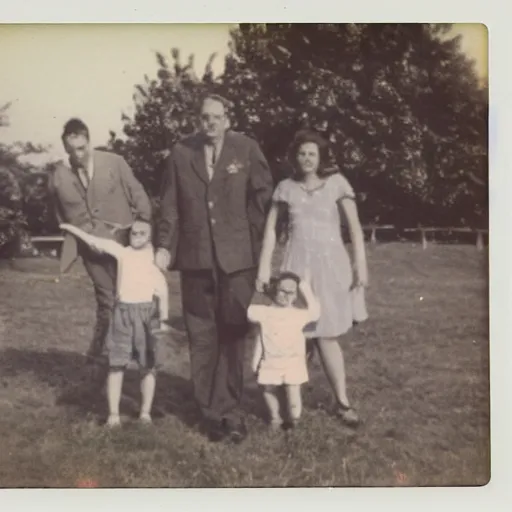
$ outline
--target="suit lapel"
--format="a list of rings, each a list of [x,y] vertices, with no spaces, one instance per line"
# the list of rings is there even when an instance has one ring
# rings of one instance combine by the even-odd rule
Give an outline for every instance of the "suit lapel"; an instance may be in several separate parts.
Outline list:
[[[87,199],[89,204],[93,204],[101,193],[103,191],[107,191],[110,185],[111,173],[109,168],[103,165],[99,152],[93,151],[93,177],[89,184],[87,191]]]
[[[71,184],[78,192],[83,199],[86,199],[87,193],[86,189],[81,181],[77,171],[78,170],[74,169],[70,164],[68,168]]]
[[[207,184],[209,184],[209,178],[206,165],[205,152],[204,144],[199,136],[194,142],[195,146],[193,151],[192,166],[193,169],[201,180]]]
[[[223,145],[214,168],[214,174],[213,172],[212,182],[220,180],[224,178],[228,172],[227,169],[234,159],[235,155],[235,148],[232,142],[233,142],[229,132],[225,134]]]

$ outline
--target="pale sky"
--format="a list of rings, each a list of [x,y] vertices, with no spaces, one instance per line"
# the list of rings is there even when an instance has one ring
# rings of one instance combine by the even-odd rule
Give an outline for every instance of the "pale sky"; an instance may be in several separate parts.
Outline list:
[[[184,63],[191,52],[196,55],[196,70],[202,70],[210,54],[217,51],[218,55],[214,66],[217,72],[221,71],[229,37],[229,25],[150,25],[133,24],[125,25],[0,25],[0,106],[9,101],[13,102],[9,111],[10,127],[0,129],[0,141],[7,143],[19,140],[51,145],[51,158],[63,156],[60,139],[63,124],[70,117],[79,116],[89,125],[93,145],[105,144],[110,129],[122,133],[121,113],[133,113],[134,84],[143,82],[144,73],[154,79],[158,68],[153,51],[158,51],[170,57],[171,47],[180,48]],[[475,24],[459,24],[455,30],[463,35],[463,49],[476,60],[480,76],[487,77],[487,34],[484,26]]]

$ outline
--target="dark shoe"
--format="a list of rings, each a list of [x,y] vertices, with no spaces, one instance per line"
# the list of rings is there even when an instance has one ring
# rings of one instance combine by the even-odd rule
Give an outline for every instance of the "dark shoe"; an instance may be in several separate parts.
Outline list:
[[[224,427],[222,422],[218,421],[210,420],[204,420],[202,424],[200,429],[202,434],[203,434],[207,437],[209,441],[215,443],[223,441],[227,437],[227,433]]]
[[[290,420],[284,423],[283,425],[283,429],[286,431],[288,431],[296,429],[299,424],[299,419],[290,419]]]
[[[243,442],[246,438],[248,434],[245,424],[242,420],[234,421],[228,419],[224,419],[222,423],[224,431],[231,441],[235,444],[239,444]]]
[[[361,422],[359,417],[355,409],[351,407],[341,403],[339,403],[337,407],[336,414],[346,425],[352,428],[355,428],[359,426]]]

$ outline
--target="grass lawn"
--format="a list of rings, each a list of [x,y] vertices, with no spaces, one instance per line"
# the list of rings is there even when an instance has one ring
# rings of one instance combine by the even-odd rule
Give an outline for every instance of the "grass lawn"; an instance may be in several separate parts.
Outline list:
[[[134,419],[139,404],[137,372],[128,371],[121,408],[126,422],[119,431],[109,431],[101,426],[106,410],[105,396],[89,389],[93,376],[82,355],[87,348],[94,321],[94,300],[90,283],[81,266],[57,282],[58,262],[49,258],[0,262],[0,487],[73,487],[77,486],[126,487],[311,486],[380,486],[483,485],[490,478],[489,414],[488,299],[487,254],[469,246],[431,246],[425,251],[413,244],[368,245],[371,286],[367,293],[370,319],[343,338],[350,397],[365,422],[355,433],[345,428],[331,415],[332,397],[318,359],[311,363],[309,384],[304,387],[304,413],[302,425],[295,432],[269,434],[262,418],[264,409],[253,379],[248,372],[245,404],[250,436],[241,446],[208,443],[197,431],[197,415],[191,393],[187,342],[180,316],[178,276],[170,273],[171,313],[175,329],[162,340],[163,369],[158,378],[153,427],[141,426]]]

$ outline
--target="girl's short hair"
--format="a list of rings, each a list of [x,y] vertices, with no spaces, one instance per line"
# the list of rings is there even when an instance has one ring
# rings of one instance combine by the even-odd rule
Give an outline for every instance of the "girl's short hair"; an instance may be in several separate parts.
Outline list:
[[[280,284],[283,280],[289,279],[295,281],[297,285],[300,283],[300,277],[296,274],[294,272],[288,271],[284,271],[279,274],[275,279],[276,279],[276,285]]]
[[[276,298],[277,289],[280,283],[286,279],[290,279],[294,281],[298,285],[300,282],[300,277],[296,274],[292,272],[288,271],[284,271],[277,276],[271,278],[269,283],[265,291],[267,296],[272,299]]]
[[[317,172],[318,176],[323,177],[336,173],[339,170],[334,166],[329,166],[330,154],[330,147],[328,142],[317,132],[309,129],[297,132],[288,150],[288,159],[292,167],[292,178],[299,181],[303,178],[303,174],[298,167],[297,160],[298,151],[303,144],[310,143],[317,145],[319,152],[319,167]]]

